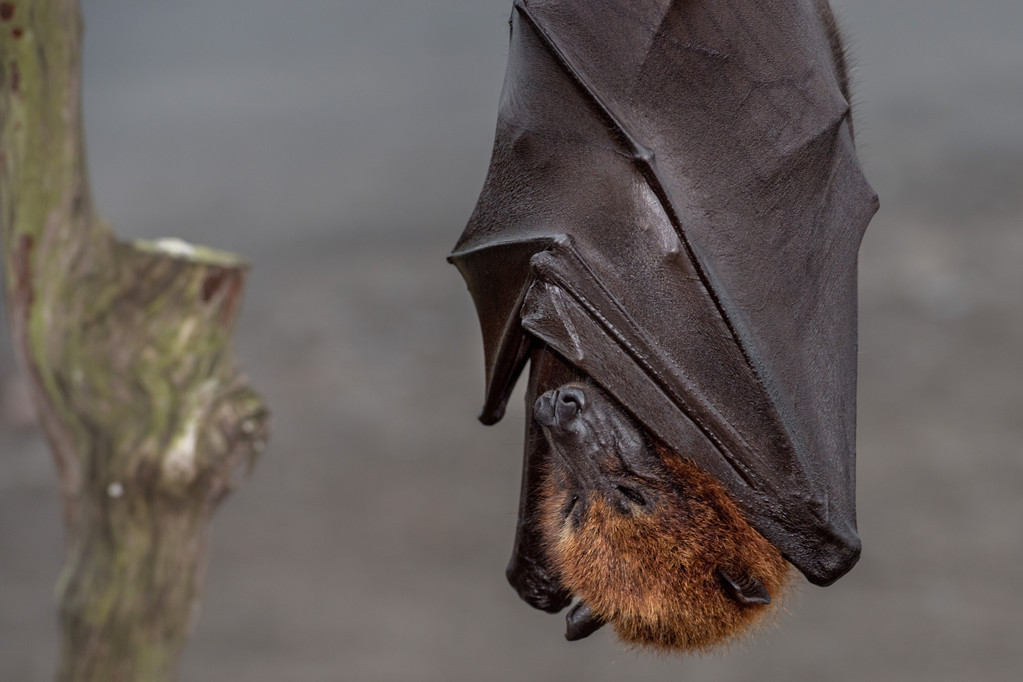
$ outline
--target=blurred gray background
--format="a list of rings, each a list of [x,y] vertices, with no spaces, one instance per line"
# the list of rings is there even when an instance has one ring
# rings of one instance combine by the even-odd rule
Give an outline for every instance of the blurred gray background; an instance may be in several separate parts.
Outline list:
[[[184,680],[659,680],[1007,680],[1023,678],[1023,182],[1023,4],[1018,0],[841,0],[835,4],[855,56],[857,132],[863,163],[883,202],[861,251],[861,351],[858,497],[864,556],[853,572],[828,590],[805,586],[778,628],[719,656],[688,660],[655,658],[625,650],[605,632],[577,645],[563,642],[563,620],[527,608],[503,581],[517,505],[523,413],[519,398],[502,424],[487,429],[474,420],[482,395],[482,351],[471,302],[456,271],[443,260],[468,218],[486,172],[506,55],[509,0],[378,0],[352,1],[182,0],[173,3],[85,0],[85,112],[93,185],[100,210],[123,236],[176,236],[244,253],[255,262],[238,335],[240,358],[275,410],[275,435],[252,480],[223,507],[217,519],[202,615],[184,662]],[[54,467],[30,418],[4,329],[0,360],[0,680],[51,680],[57,644],[53,591],[61,560],[62,536]]]

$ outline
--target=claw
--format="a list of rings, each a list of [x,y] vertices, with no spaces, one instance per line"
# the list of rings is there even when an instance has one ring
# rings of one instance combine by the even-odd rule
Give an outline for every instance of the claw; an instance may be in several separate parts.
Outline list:
[[[771,604],[771,599],[770,593],[758,579],[752,576],[746,581],[747,585],[742,585],[737,581],[722,568],[718,568],[717,572],[722,579],[726,592],[734,599],[741,604],[747,605],[756,604]]]
[[[588,605],[581,601],[573,606],[566,615],[566,632],[565,636],[568,641],[577,641],[585,638],[597,631],[605,624],[599,617],[595,616]]]

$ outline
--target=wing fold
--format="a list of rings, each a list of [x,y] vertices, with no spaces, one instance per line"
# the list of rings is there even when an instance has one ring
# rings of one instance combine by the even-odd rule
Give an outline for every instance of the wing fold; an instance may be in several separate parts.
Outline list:
[[[849,570],[860,553],[855,518],[856,264],[859,241],[878,204],[856,158],[842,84],[830,59],[831,39],[816,0],[633,0],[520,0],[515,4],[511,46],[491,164],[480,199],[451,259],[465,277],[479,314],[486,364],[485,424],[497,421],[532,348],[546,347],[598,383],[657,438],[722,481],[757,529],[815,584],[829,584]]]

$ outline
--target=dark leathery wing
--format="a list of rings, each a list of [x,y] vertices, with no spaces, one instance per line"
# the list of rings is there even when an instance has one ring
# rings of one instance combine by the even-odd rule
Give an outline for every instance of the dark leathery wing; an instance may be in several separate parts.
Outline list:
[[[520,0],[514,4],[509,60],[489,175],[474,212],[450,259],[466,278],[483,330],[487,387],[481,420],[490,424],[501,418],[510,392],[530,354],[552,352],[556,361],[593,379],[655,437],[720,480],[757,529],[815,584],[828,585],[850,569],[860,554],[855,519],[856,274],[858,243],[878,203],[856,160],[847,100],[834,62],[822,5],[814,0],[586,0]],[[528,502],[524,501],[520,533],[529,531]],[[527,404],[548,387],[531,385]],[[541,439],[527,436],[527,448],[537,449]]]

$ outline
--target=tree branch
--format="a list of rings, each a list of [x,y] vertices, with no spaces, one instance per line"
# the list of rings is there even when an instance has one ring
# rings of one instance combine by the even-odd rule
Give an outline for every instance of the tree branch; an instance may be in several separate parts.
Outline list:
[[[11,329],[33,385],[36,406],[56,459],[68,531],[67,559],[59,587],[63,641],[60,680],[172,680],[199,594],[208,525],[215,507],[251,467],[268,434],[268,411],[236,367],[231,342],[248,265],[235,256],[173,240],[127,243],[119,241],[94,211],[88,184],[81,121],[81,19],[77,0],[27,0],[0,3],[0,235]]]

